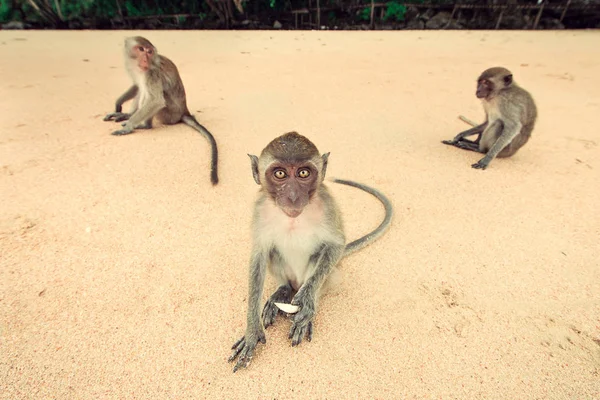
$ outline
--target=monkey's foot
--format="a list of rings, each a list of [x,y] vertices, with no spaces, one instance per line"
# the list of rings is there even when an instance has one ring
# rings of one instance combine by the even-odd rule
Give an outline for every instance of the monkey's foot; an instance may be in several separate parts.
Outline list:
[[[292,339],[292,346],[294,347],[300,344],[304,336],[306,335],[306,340],[311,343],[313,331],[313,325],[311,320],[305,326],[301,326],[295,323],[293,324],[288,337],[290,339]]]
[[[316,312],[315,304],[311,297],[307,295],[308,291],[303,291],[302,288],[294,297],[291,303],[293,305],[297,305],[301,307],[299,312],[294,317],[294,319],[288,338],[292,340],[292,346],[296,346],[300,344],[303,338],[306,336],[307,341],[311,342],[313,330],[312,321]]]
[[[151,121],[147,121],[143,123],[136,126],[135,129],[151,129],[152,127],[152,123]]]
[[[289,303],[292,297],[292,289],[290,285],[282,285],[272,294],[265,304],[262,314],[262,318],[264,327],[266,328],[272,325],[275,321],[276,317],[280,311],[278,307],[273,303],[277,302],[284,303]]]
[[[462,140],[455,143],[454,146],[459,148],[462,149],[476,152],[480,152],[479,149],[479,145],[473,142],[469,141],[462,141]]]
[[[266,343],[266,338],[263,331],[259,333],[251,335],[247,335],[238,340],[232,347],[233,351],[232,355],[229,357],[228,362],[232,362],[239,356],[238,360],[233,370],[234,374],[239,368],[246,368],[249,364],[253,356],[255,349],[259,341],[264,344]],[[248,340],[245,339],[248,337]]]
[[[484,170],[488,167],[489,163],[490,162],[485,161],[484,162],[485,158],[483,159],[478,161],[478,162],[471,165],[473,169],[480,169]]]
[[[127,113],[117,112],[113,113],[111,113],[106,115],[103,120],[106,121],[112,121],[119,122],[127,120],[130,118],[131,114]]]
[[[455,145],[457,142],[453,140],[444,140],[440,142],[447,145]]]
[[[117,136],[130,134],[133,133],[133,130],[129,129],[121,129],[123,130],[118,130],[111,133],[113,135],[117,135]]]

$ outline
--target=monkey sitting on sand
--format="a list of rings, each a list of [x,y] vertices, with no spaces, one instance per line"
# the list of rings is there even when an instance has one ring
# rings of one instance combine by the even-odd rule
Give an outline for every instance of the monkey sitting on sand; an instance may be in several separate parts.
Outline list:
[[[252,227],[253,245],[249,270],[249,290],[246,331],[244,336],[233,345],[229,363],[239,357],[233,371],[248,366],[258,342],[266,343],[264,328],[272,325],[280,309],[290,313],[295,313],[289,335],[292,346],[298,345],[305,336],[308,341],[312,340],[313,321],[316,311],[320,289],[336,264],[345,256],[364,247],[381,236],[390,226],[393,210],[389,200],[380,192],[364,185],[350,181],[333,180],[338,183],[356,187],[373,195],[382,202],[386,212],[383,222],[375,230],[363,237],[347,244],[343,227],[341,214],[335,201],[323,183],[327,167],[329,153],[320,155],[316,147],[311,141],[295,132],[289,132],[275,139],[264,149],[259,157],[250,154],[253,177],[257,184],[261,185],[259,196],[255,203]],[[265,304],[261,315],[260,306],[267,267],[281,285]]]
[[[495,67],[486,70],[480,75],[477,81],[476,95],[482,102],[486,115],[486,121],[482,124],[460,133],[451,140],[445,140],[441,143],[455,146],[463,149],[486,154],[482,159],[471,166],[476,169],[486,169],[492,160],[496,157],[510,157],[529,141],[537,116],[537,108],[531,95],[513,81],[513,75],[507,68]],[[478,135],[474,141],[464,138],[472,135]]]
[[[155,46],[145,38],[138,36],[125,38],[125,62],[126,68],[134,84],[122,95],[116,100],[115,111],[105,116],[104,121],[128,121],[122,124],[123,128],[112,133],[114,135],[124,135],[132,133],[136,129],[152,129],[152,121],[155,116],[164,124],[174,124],[182,122],[195,129],[210,142],[211,150],[211,181],[214,186],[218,183],[217,162],[218,156],[217,145],[212,134],[191,115],[187,107],[185,90],[177,68],[173,62],[165,56],[158,54]],[[134,104],[131,113],[122,113],[122,104],[134,98]]]

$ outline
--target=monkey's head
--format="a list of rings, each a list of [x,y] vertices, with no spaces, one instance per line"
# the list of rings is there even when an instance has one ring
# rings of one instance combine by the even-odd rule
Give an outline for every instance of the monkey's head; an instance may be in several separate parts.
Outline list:
[[[125,41],[125,47],[126,57],[130,60],[135,62],[135,63],[142,72],[147,72],[154,63],[158,62],[156,55],[156,48],[150,41],[140,36],[128,37]]]
[[[490,100],[494,97],[501,91],[509,88],[513,83],[513,78],[512,74],[508,69],[501,67],[494,67],[486,70],[480,75],[477,81],[477,87],[476,94],[477,98]]]
[[[320,155],[316,146],[305,137],[295,132],[290,132],[272,140],[262,152],[259,159],[256,155],[250,155],[253,177],[257,184],[262,185],[262,187],[275,203],[287,216],[294,218],[300,215],[315,193],[325,176],[329,153]]]

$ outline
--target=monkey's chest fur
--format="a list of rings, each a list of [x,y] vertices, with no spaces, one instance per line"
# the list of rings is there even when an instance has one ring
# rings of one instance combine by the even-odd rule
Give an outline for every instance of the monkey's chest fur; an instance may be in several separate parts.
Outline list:
[[[489,127],[497,121],[502,124],[501,114],[498,106],[498,102],[496,97],[489,100],[482,100],[482,104],[485,111],[488,122]],[[502,129],[486,129],[483,134],[480,140],[480,149],[485,152],[486,152],[491,148],[498,138],[502,133]]]
[[[256,237],[257,243],[254,245],[264,252],[270,254],[269,270],[280,284],[289,283],[297,291],[313,273],[316,267],[318,256],[324,245],[345,246],[345,238],[343,232],[332,231],[328,217],[332,210],[326,210],[321,200],[317,198],[307,205],[299,216],[295,218],[291,218],[286,215],[271,201],[265,201],[259,209],[259,217],[255,225],[255,232],[259,233]]]

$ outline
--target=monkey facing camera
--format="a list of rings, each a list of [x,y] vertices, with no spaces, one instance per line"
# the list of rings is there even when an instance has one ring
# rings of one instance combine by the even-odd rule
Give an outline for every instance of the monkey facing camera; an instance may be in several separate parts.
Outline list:
[[[295,132],[289,132],[271,141],[259,156],[249,155],[254,179],[260,187],[259,196],[254,205],[252,228],[253,242],[249,270],[249,289],[246,333],[233,345],[229,363],[237,359],[233,372],[248,366],[258,342],[266,343],[265,329],[274,323],[278,313],[293,313],[291,329],[289,335],[292,346],[297,346],[306,337],[307,342],[312,340],[314,319],[321,288],[335,265],[345,256],[364,247],[384,234],[390,225],[393,212],[392,206],[387,198],[377,190],[355,182],[335,179],[334,182],[359,188],[375,196],[385,207],[385,216],[382,222],[375,230],[363,237],[347,244],[340,211],[334,199],[323,182],[327,168],[329,153],[321,155],[311,141]],[[260,311],[260,305],[267,268],[277,281],[279,286]]]
[[[445,140],[441,143],[467,150],[485,154],[483,158],[476,163],[472,164],[472,168],[485,170],[493,159],[497,157],[502,158],[512,156],[523,146],[528,142],[534,127],[537,116],[537,109],[534,101],[529,92],[519,86],[514,82],[512,73],[508,69],[501,67],[494,67],[486,70],[480,75],[477,81],[476,97],[481,99],[486,115],[486,121],[482,124],[457,134],[452,140]],[[475,140],[466,139],[466,136],[478,135]]]
[[[133,82],[132,86],[116,100],[115,111],[105,116],[104,121],[126,122],[122,123],[123,128],[112,133],[114,135],[126,135],[131,133],[136,129],[152,129],[152,118],[156,117],[161,123],[170,125],[182,122],[196,130],[209,141],[211,148],[211,181],[214,186],[218,183],[218,175],[217,168],[218,156],[217,145],[212,134],[191,115],[187,106],[184,86],[176,66],[170,59],[157,53],[156,47],[149,41],[142,37],[138,36],[125,38],[125,62],[126,68]],[[122,104],[134,98],[132,111],[128,113],[122,113]]]

